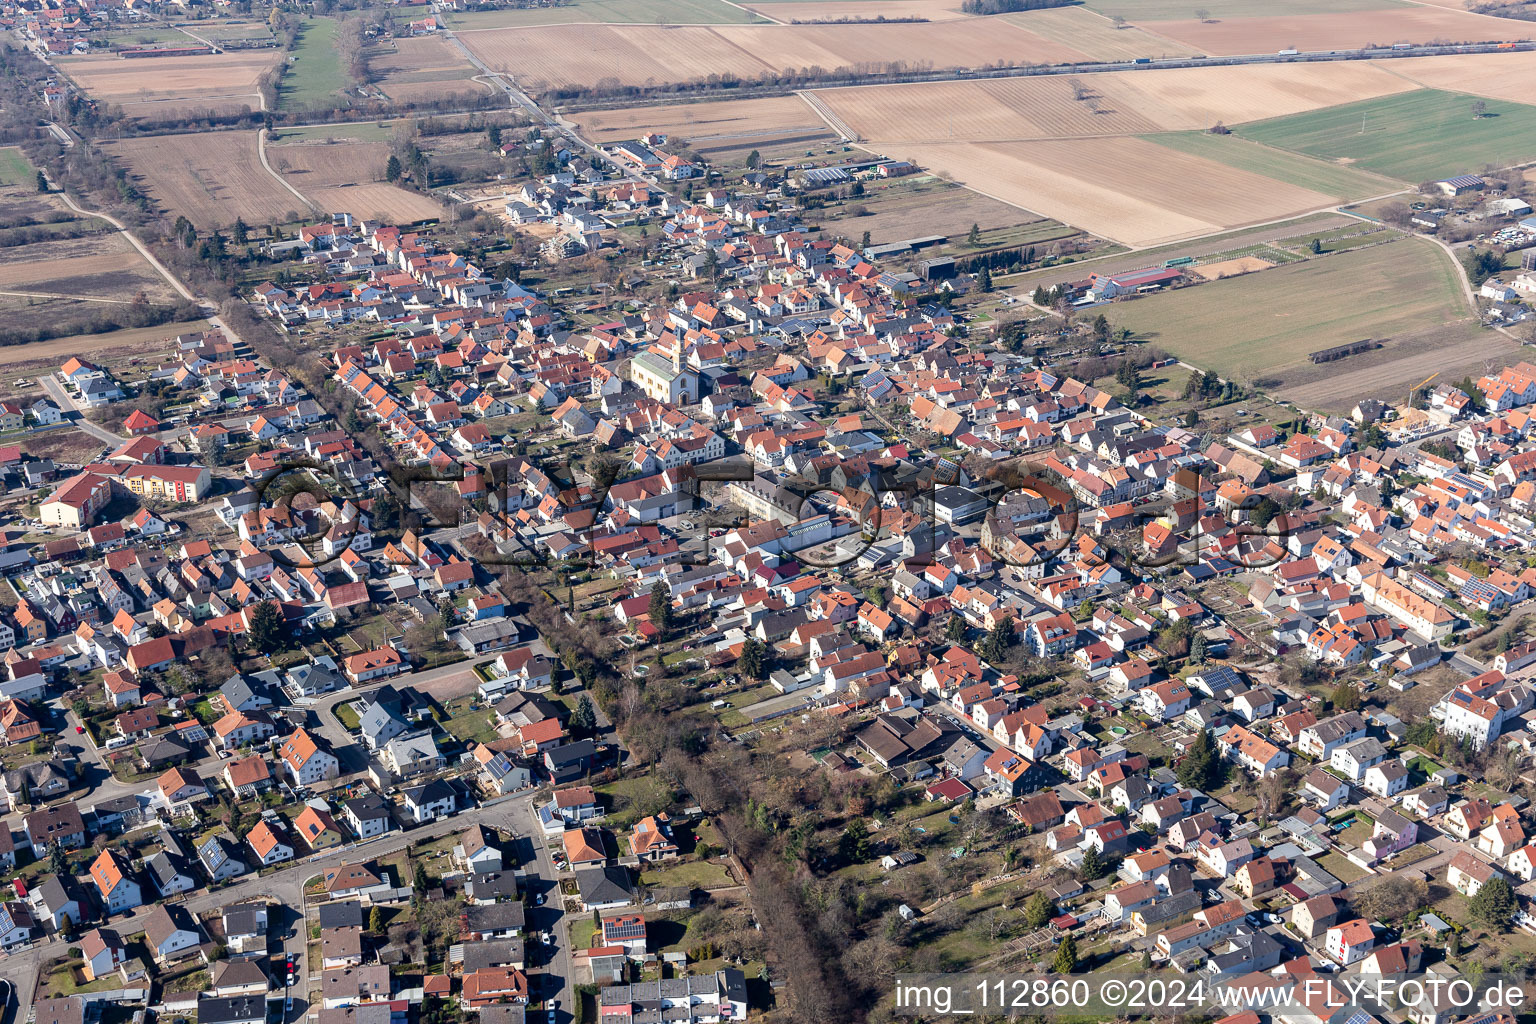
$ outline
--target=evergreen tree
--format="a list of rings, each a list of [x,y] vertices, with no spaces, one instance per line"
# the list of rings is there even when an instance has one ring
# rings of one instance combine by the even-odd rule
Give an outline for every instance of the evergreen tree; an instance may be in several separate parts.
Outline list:
[[[1084,852],[1080,870],[1081,877],[1086,881],[1092,881],[1103,876],[1108,866],[1095,848],[1090,847]]]
[[[648,615],[653,625],[664,633],[669,632],[673,625],[673,611],[669,588],[664,582],[658,582],[651,587],[648,609]]]
[[[977,272],[976,281],[978,289],[984,293],[990,293],[993,289],[993,283],[991,274],[988,268],[984,266]]]
[[[1013,623],[1011,619],[1004,618],[991,627],[978,650],[982,657],[996,666],[1006,657],[1007,651],[1012,644],[1014,637]]]
[[[55,841],[48,846],[48,861],[50,870],[57,876],[68,876],[68,859],[62,843]]]
[[[761,156],[758,150],[754,149],[747,155],[745,163],[748,170],[755,170],[762,164]]]
[[[1473,915],[1488,925],[1501,931],[1506,928],[1517,907],[1514,891],[1509,884],[1502,876],[1494,875],[1478,889],[1477,894],[1470,900],[1470,908]]]
[[[968,628],[964,619],[958,614],[952,613],[946,627],[946,638],[953,642],[960,642],[967,636]]]
[[[1251,524],[1261,530],[1267,527],[1272,520],[1280,513],[1281,509],[1271,498],[1263,497],[1248,511],[1248,517]]]
[[[1335,710],[1339,712],[1358,711],[1363,707],[1363,700],[1357,687],[1347,681],[1339,683],[1330,696]]]
[[[1320,239],[1315,237],[1309,242],[1309,251],[1313,254],[1322,254],[1322,245]]]
[[[384,920],[381,907],[376,905],[371,910],[369,921],[369,932],[376,935],[381,934],[385,931]]]
[[[417,862],[414,870],[413,887],[419,893],[426,893],[429,887],[429,880],[423,863]]]
[[[242,245],[248,241],[249,235],[249,229],[245,222],[241,218],[237,218],[233,228],[232,236],[235,243]]]
[[[1101,344],[1108,342],[1110,335],[1110,326],[1105,315],[1101,313],[1094,318],[1092,324],[1092,328],[1094,339]]]
[[[1117,382],[1127,391],[1133,394],[1137,392],[1141,385],[1140,371],[1133,361],[1128,359],[1121,362],[1116,371]]]
[[[839,855],[848,863],[862,863],[869,858],[871,847],[867,824],[861,819],[855,819],[845,829],[839,839]]]
[[[252,649],[263,654],[285,650],[291,646],[292,639],[283,614],[277,604],[271,601],[266,601],[257,606],[250,614],[248,633]]]
[[[872,240],[871,231],[865,230],[862,234],[861,238],[860,249],[863,250],[870,248]]]
[[[742,677],[753,680],[759,680],[763,678],[765,673],[765,645],[760,641],[752,638],[745,641],[739,661]]]
[[[386,180],[391,183],[398,182],[402,176],[403,170],[400,159],[396,156],[391,154],[386,162],[385,173]]]
[[[1208,657],[1208,644],[1202,631],[1193,634],[1190,645],[1189,660],[1197,664],[1204,664]]]
[[[1206,790],[1217,787],[1225,774],[1225,765],[1209,731],[1203,729],[1175,769],[1176,778],[1184,785],[1196,789]]]
[[[490,149],[499,151],[502,144],[502,135],[500,126],[491,125],[486,130],[486,134],[487,144]]]
[[[1051,967],[1052,972],[1058,974],[1070,974],[1074,972],[1078,964],[1078,954],[1074,937],[1069,933],[1063,937]]]
[[[36,175],[36,191],[39,193],[47,193],[49,190],[48,182],[45,173],[39,169]]]
[[[583,695],[576,708],[572,713],[569,722],[572,732],[585,736],[595,732],[597,725],[594,705],[589,696]]]
[[[981,235],[978,223],[973,223],[967,236],[966,243],[969,247],[979,247],[981,244]]]
[[[1030,928],[1035,929],[1045,926],[1055,914],[1055,907],[1052,901],[1043,891],[1037,890],[1029,897],[1024,906],[1023,911],[1026,923]]]

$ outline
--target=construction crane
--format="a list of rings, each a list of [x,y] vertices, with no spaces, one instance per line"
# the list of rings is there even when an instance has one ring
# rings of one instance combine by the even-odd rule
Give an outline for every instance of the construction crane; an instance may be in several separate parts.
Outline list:
[[[1408,405],[1412,406],[1415,394],[1422,388],[1439,375],[1441,371],[1436,371],[1411,389],[1408,395]]]

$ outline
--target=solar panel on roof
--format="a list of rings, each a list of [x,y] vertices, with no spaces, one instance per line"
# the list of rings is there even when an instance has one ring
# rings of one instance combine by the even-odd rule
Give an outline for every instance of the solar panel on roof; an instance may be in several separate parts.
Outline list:
[[[1369,1014],[1362,1011],[1353,1014],[1345,1020],[1345,1024],[1374,1024],[1374,1018]]]

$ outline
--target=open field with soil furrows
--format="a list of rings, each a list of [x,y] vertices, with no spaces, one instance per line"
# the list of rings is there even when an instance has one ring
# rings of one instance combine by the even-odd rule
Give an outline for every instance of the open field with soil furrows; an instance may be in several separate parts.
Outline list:
[[[961,20],[969,17],[960,10],[961,0],[785,0],[778,2],[761,2],[741,5],[772,20],[784,23],[820,21],[836,21],[840,19],[923,18],[930,22]]]
[[[409,223],[422,220],[441,218],[445,211],[443,206],[431,197],[383,182],[305,189],[301,187],[301,191],[326,211],[351,213],[354,217],[381,220],[387,223]]]
[[[1001,18],[984,18],[941,23],[847,24],[780,26],[723,26],[714,31],[756,56],[772,68],[799,68],[818,64],[829,70],[840,67],[898,65],[910,67],[952,68],[1065,62],[1084,59],[1087,55],[1078,49],[1044,38]],[[810,59],[808,55],[820,52],[831,56]]]
[[[434,99],[458,93],[484,92],[490,88],[488,84],[472,80],[477,71],[454,46],[441,37],[406,37],[393,40],[393,49],[369,57],[370,70],[377,76],[376,84],[392,99],[402,102],[412,102],[424,99]]]
[[[112,156],[125,164],[134,183],[171,216],[185,215],[201,229],[233,224],[238,217],[250,224],[262,224],[274,219],[285,219],[288,211],[302,211],[303,204],[262,167],[257,150],[256,131],[220,131],[181,135],[128,139],[102,144]]]
[[[749,79],[816,68],[826,71],[864,67],[951,68],[1085,60],[1087,54],[1036,35],[1000,18],[928,23],[682,26],[613,25],[549,26],[521,29],[466,30],[458,37],[489,65],[532,88],[571,84],[592,86],[606,81],[634,85],[692,82],[717,74]]]
[[[1356,13],[1293,14],[1243,18],[1221,17],[1209,22],[1189,20],[1138,22],[1139,26],[1215,55],[1270,53],[1291,47],[1303,51],[1344,50],[1402,42],[1425,43],[1436,41],[1475,42],[1529,39],[1536,35],[1536,28],[1531,23],[1434,7],[1419,5]]]
[[[630,140],[648,132],[657,132],[689,141],[780,134],[796,130],[826,130],[825,122],[797,95],[772,98],[585,111],[566,115],[581,126],[584,136],[601,143]]]
[[[1521,52],[1461,56],[1407,58],[1381,62],[1382,66],[1393,73],[1429,88],[1460,92],[1523,103],[1536,102],[1536,52]]]
[[[351,142],[268,146],[268,161],[291,185],[326,211],[352,213],[355,217],[376,218],[406,222],[442,217],[443,206],[431,197],[382,181],[390,150],[386,142]]]
[[[1142,139],[1108,139],[1046,140],[1027,143],[963,144],[905,147],[893,155],[909,158],[988,195],[1127,244],[1143,246],[1288,216],[1330,205],[1329,196],[1186,154],[1178,153]]]
[[[693,81],[713,75],[758,76],[769,68],[760,59],[726,44],[707,27],[603,26],[584,25],[463,31],[457,37],[493,69],[510,75],[527,87],[576,84],[594,85],[607,80],[630,85]]]
[[[1307,111],[1344,102],[1415,90],[1414,83],[1369,64],[1263,65],[1223,68],[1172,69],[1085,75],[897,85],[820,90],[815,93],[861,136],[869,141],[1000,141],[1099,135],[1119,135],[1208,128],[1220,121],[1231,124]]]
[[[1082,7],[1062,7],[1005,15],[1001,17],[1035,34],[1083,52],[1096,60],[1117,61],[1145,57],[1198,55],[1199,51],[1191,46],[1147,31],[1132,25],[1117,28],[1110,19]]]
[[[204,56],[135,58],[130,60],[112,56],[94,56],[59,62],[59,67],[88,95],[105,103],[119,105],[130,115],[174,117],[197,111],[237,112],[244,106],[256,111],[262,105],[257,87],[258,79],[278,62],[282,54],[276,50],[255,50]]]

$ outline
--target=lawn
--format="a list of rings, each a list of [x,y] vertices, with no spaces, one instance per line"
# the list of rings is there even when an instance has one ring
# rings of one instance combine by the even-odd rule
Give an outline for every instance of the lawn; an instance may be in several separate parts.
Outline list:
[[[1359,227],[1349,227],[1311,233],[1275,241],[1277,246],[1302,253],[1309,252],[1313,239],[1317,241],[1321,254],[1335,253],[1378,243],[1400,237],[1402,233],[1390,228],[1371,229],[1366,225]]]
[[[573,0],[560,6],[449,14],[449,25],[456,30],[593,22],[615,24],[722,24],[763,23],[767,21],[742,8],[717,0]]]
[[[1502,167],[1536,158],[1536,106],[1486,99],[1488,117],[1474,118],[1471,108],[1478,98],[1463,94],[1427,89],[1242,125],[1235,129],[1238,135],[1260,143],[1329,160],[1343,161],[1411,183],[1475,172],[1488,163]]]
[[[579,950],[591,948],[595,944],[593,940],[596,932],[596,925],[590,917],[580,917],[572,920],[569,930],[570,949]]]
[[[1338,853],[1328,853],[1317,859],[1317,863],[1327,871],[1348,885],[1365,876],[1368,873]]]
[[[1256,379],[1277,368],[1308,364],[1308,353],[1365,338],[1386,339],[1395,334],[1462,319],[1465,315],[1455,268],[1440,250],[1410,239],[1297,263],[1114,305],[1107,313],[1114,325],[1131,328],[1146,340],[1193,363],[1242,380]]]
[[[333,18],[318,17],[305,20],[296,46],[285,68],[279,87],[279,108],[284,110],[303,109],[325,104],[348,87],[348,80],[334,44],[337,30],[336,22]]]
[[[1393,191],[1400,183],[1376,174],[1307,156],[1282,151],[1233,135],[1217,135],[1201,131],[1166,133],[1143,136],[1148,140],[1179,152],[1215,161],[1231,167],[1283,181],[1329,195],[1341,200],[1354,200]]]
[[[350,732],[356,731],[360,725],[360,717],[352,702],[336,704],[333,710],[333,714],[343,727]]]
[[[469,709],[470,698],[460,698],[447,704],[444,709],[450,716],[444,727],[448,733],[467,745],[471,743],[487,744],[499,738],[493,712],[484,709],[474,710]]]
[[[627,827],[647,815],[667,810],[672,800],[671,790],[665,783],[651,775],[632,775],[597,787],[597,792],[607,798],[608,810],[607,824],[614,828]]]
[[[735,884],[724,867],[717,861],[692,861],[659,865],[642,871],[640,881],[642,885],[662,887],[684,886],[701,889],[723,888]]]
[[[1188,255],[1204,258],[1253,243],[1261,229],[1265,240],[1295,233],[1323,223],[1338,223],[1337,214],[1316,213],[1267,226],[1262,229],[1249,227],[1137,251],[1133,257],[1114,258],[1119,254],[1114,246],[1080,257],[1066,259],[1052,266],[1007,276],[997,275],[993,279],[1018,295],[1030,292],[1040,285],[1049,287],[1086,275],[1088,269],[1109,272],[1123,271],[1156,265],[1166,259]]]
[[[36,171],[18,147],[0,147],[0,185],[10,186],[35,185]]]

